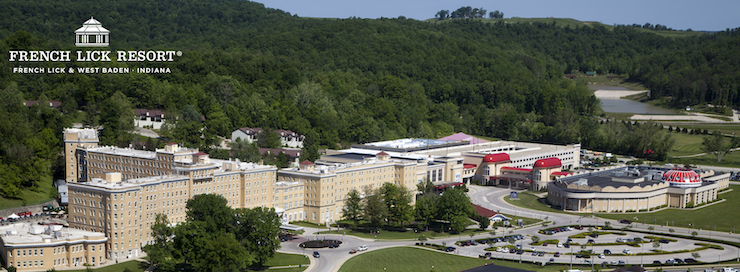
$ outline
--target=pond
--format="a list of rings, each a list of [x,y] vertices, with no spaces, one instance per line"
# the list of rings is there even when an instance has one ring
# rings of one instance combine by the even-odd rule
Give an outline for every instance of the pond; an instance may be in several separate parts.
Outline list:
[[[597,96],[601,102],[601,106],[604,112],[621,113],[650,114],[677,114],[674,110],[667,109],[640,102],[627,99],[615,98],[612,96],[601,97]],[[588,87],[593,90],[612,91],[632,91],[626,88],[614,86],[592,85]]]

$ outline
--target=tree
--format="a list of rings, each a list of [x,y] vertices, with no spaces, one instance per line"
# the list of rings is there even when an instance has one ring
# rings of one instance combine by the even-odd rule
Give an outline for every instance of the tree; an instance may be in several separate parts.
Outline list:
[[[196,221],[203,222],[208,231],[216,232],[222,230],[231,232],[234,225],[234,217],[231,208],[227,205],[228,201],[221,195],[209,194],[200,194],[195,196],[187,201],[186,206],[187,212],[186,210],[187,219],[191,221]]]
[[[345,205],[342,209],[343,218],[347,220],[351,220],[354,224],[355,230],[357,227],[363,211],[362,208],[362,200],[359,193],[356,189],[352,189],[347,195],[347,199],[344,201]]]
[[[729,142],[725,141],[724,137],[718,129],[711,134],[711,136],[704,137],[702,145],[702,150],[708,153],[714,154],[716,157],[718,162],[721,162],[726,154],[730,152],[740,144],[740,138],[734,136]]]
[[[674,233],[676,231],[674,229],[670,228],[669,231],[670,233]]]
[[[694,259],[697,259],[701,257],[699,253],[697,252],[692,252],[692,254],[691,254]]]
[[[424,182],[417,184],[417,188],[418,192],[414,211],[415,209],[416,218],[423,222],[427,231],[429,225],[434,217],[436,213],[436,204],[440,196],[434,193],[434,186],[432,182],[427,179]]]
[[[467,216],[463,215],[456,215],[450,219],[450,227],[452,232],[456,233],[460,233],[464,231],[468,225],[469,225],[470,221]]]
[[[319,141],[317,133],[312,130],[310,130],[306,136],[303,143],[303,147],[301,151],[300,159],[298,160],[303,161],[308,160],[313,162],[320,158],[319,149]]]
[[[260,266],[264,265],[267,260],[272,257],[280,245],[279,235],[281,222],[274,208],[257,207],[250,209],[241,208],[234,211],[235,225],[235,235],[242,245],[255,259],[252,265]]]
[[[605,221],[604,224],[605,228],[607,229],[611,228],[611,222],[607,221]]]
[[[129,132],[134,129],[134,112],[129,98],[121,92],[119,90],[106,100],[104,100],[100,108],[100,124],[103,127],[100,134],[100,141],[101,145],[122,145],[127,146],[130,139]]]
[[[439,18],[437,19],[441,20],[449,18],[449,10],[440,10],[435,14],[435,18]]]
[[[698,234],[698,232],[696,231],[692,231],[691,234],[692,238],[695,238]]]
[[[260,161],[261,157],[258,147],[256,143],[250,143],[239,138],[237,140],[229,144],[232,152],[233,157],[245,162],[253,162],[255,163]]]
[[[458,187],[448,188],[440,198],[437,204],[437,218],[442,220],[451,221],[455,218],[461,216],[468,217],[474,215],[474,209],[469,198],[462,188]]]
[[[489,13],[489,18],[494,19],[502,19],[504,15],[503,13],[497,10]]]
[[[484,216],[480,216],[479,225],[479,229],[481,230],[485,230],[490,224],[490,220],[488,217]]]
[[[404,224],[412,219],[413,214],[413,210],[410,204],[411,200],[410,192],[403,186],[397,186],[392,183],[384,183],[381,188],[381,192],[383,195],[383,200],[386,206],[388,213],[388,222],[395,221],[399,223],[403,226]]]
[[[150,245],[146,245],[143,249],[147,254],[151,263],[165,270],[167,270],[171,265],[169,261],[172,254],[172,244],[171,242],[173,231],[169,226],[169,222],[166,215],[164,213],[156,214],[155,221],[151,228],[154,239],[154,244]]]
[[[183,265],[197,271],[241,271],[253,263],[254,257],[239,242],[233,233],[216,230],[211,232],[209,222],[189,220],[175,228],[173,243],[173,256],[174,258],[183,260]]]
[[[655,228],[653,226],[649,226],[648,229],[648,230],[653,231]]]
[[[535,242],[535,244],[538,243],[540,241],[540,237],[538,236],[532,236],[531,238],[534,244]]]
[[[363,218],[370,221],[371,225],[375,228],[380,227],[380,222],[386,218],[388,213],[387,208],[383,200],[383,197],[379,189],[373,190],[368,187],[365,191],[365,201],[363,211],[364,211]]]
[[[657,250],[657,248],[658,248],[662,245],[658,242],[656,241],[652,243],[653,247]]]
[[[280,148],[281,146],[281,136],[278,132],[271,130],[273,129],[269,129],[267,130],[262,132],[257,135],[257,142],[259,147],[264,148]]]

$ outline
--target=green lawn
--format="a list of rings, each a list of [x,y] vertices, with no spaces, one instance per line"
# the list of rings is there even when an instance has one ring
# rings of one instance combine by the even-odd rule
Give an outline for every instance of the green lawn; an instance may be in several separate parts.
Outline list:
[[[268,259],[265,265],[269,267],[277,266],[300,265],[298,264],[307,265],[311,262],[304,255],[296,254],[291,254],[276,252],[272,258]]]
[[[372,271],[437,271],[441,272],[446,271],[455,272],[469,269],[491,263],[498,265],[516,268],[531,271],[561,271],[567,267],[566,265],[549,265],[544,267],[525,263],[521,264],[517,262],[497,260],[487,260],[454,255],[422,249],[407,247],[395,247],[367,252],[353,257],[343,264],[339,272]]]
[[[709,154],[697,157],[685,158],[672,158],[667,161],[671,163],[683,165],[687,163],[703,165],[719,166],[730,167],[740,167],[740,152],[738,151],[727,154],[721,162],[717,162],[716,156],[712,154]]]
[[[444,232],[438,232],[430,229],[429,231],[416,232],[412,230],[403,232],[395,231],[379,230],[379,234],[372,233],[368,230],[359,230],[357,231],[349,229],[339,231],[339,234],[351,235],[363,238],[374,239],[416,239],[423,236],[428,238],[441,237],[455,237],[453,236],[469,237],[469,234],[473,233],[477,235],[480,234],[485,234],[489,232],[485,231],[480,231],[476,229],[468,229],[459,234],[451,234]],[[326,231],[319,232],[318,234],[337,234],[336,230],[330,232]]]
[[[317,228],[325,229],[327,228],[326,226],[322,224],[318,224],[304,221],[294,221],[289,223],[292,225],[300,226],[304,227]]]
[[[681,227],[687,227],[693,223],[696,228],[709,229],[713,229],[712,226],[716,224],[716,230],[728,232],[733,230],[733,227],[740,227],[740,217],[734,216],[728,216],[728,211],[734,211],[740,204],[740,186],[734,185],[730,185],[733,191],[725,193],[719,195],[719,198],[723,198],[727,201],[695,210],[682,210],[670,209],[653,213],[629,214],[629,219],[636,215],[639,220],[634,222],[639,223],[653,224],[654,220],[658,224],[664,225],[668,222],[674,226]],[[625,214],[596,214],[600,217],[611,219],[625,219]]]
[[[538,201],[538,197],[528,192],[522,192],[518,194],[518,200],[511,200],[509,196],[504,197],[504,200],[509,203],[516,206],[529,209],[545,211],[549,212],[553,212],[566,213],[561,210],[553,208],[549,206]],[[584,213],[584,216],[589,215]]]
[[[694,135],[686,133],[669,132],[664,129],[665,133],[670,133],[671,137],[675,142],[672,149],[668,153],[668,157],[679,156],[692,155],[697,154],[705,152],[701,150],[703,140],[706,135]]]
[[[51,178],[43,181],[38,184],[38,190],[34,191],[27,189],[23,190],[23,200],[19,199],[11,199],[0,197],[0,205],[3,209],[19,207],[44,203],[53,200],[53,199],[49,197],[49,190],[55,189],[52,185]]]
[[[121,272],[127,268],[134,272],[146,271],[144,270],[149,267],[148,263],[133,260],[125,262],[99,268],[93,270],[97,272]],[[64,270],[71,272],[82,272],[86,271],[84,268],[80,270]]]

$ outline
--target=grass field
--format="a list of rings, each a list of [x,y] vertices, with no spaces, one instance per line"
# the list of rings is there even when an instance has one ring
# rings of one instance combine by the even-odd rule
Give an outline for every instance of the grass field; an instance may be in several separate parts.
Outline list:
[[[52,183],[50,177],[49,180],[45,180],[39,183],[37,192],[27,189],[23,190],[24,194],[23,199],[25,200],[17,199],[11,199],[0,197],[0,206],[3,209],[32,205],[40,204],[49,201],[54,200],[49,197],[49,190],[53,190],[57,189],[52,186]]]
[[[566,265],[549,265],[544,267],[525,263],[521,264],[516,262],[497,260],[488,260],[459,256],[422,249],[406,247],[395,247],[367,252],[353,257],[343,264],[339,272],[372,271],[437,271],[441,272],[445,271],[456,272],[492,263],[503,266],[516,268],[531,271],[561,271],[567,267]]]
[[[665,129],[663,133],[670,133],[671,138],[675,140],[673,147],[668,153],[668,157],[679,156],[692,155],[697,154],[705,152],[701,150],[703,139],[708,135],[694,135],[686,133],[669,132]]]
[[[322,224],[318,224],[304,221],[292,221],[294,222],[290,222],[290,224],[298,226],[314,228],[326,229],[327,228],[326,226]]]
[[[103,267],[101,268],[93,269],[93,271],[100,272],[120,272],[128,268],[129,269],[134,272],[138,272],[145,271],[145,269],[149,267],[148,263],[133,260],[108,266]],[[87,270],[82,269],[80,270],[64,270],[71,272],[83,272]]]
[[[296,254],[291,254],[276,252],[272,258],[268,259],[265,265],[269,267],[279,266],[298,265],[300,264],[305,265],[309,264],[311,262],[304,255]]]
[[[724,202],[712,205],[696,210],[680,210],[670,209],[652,213],[631,214],[627,217],[637,216],[639,220],[634,222],[639,223],[655,223],[665,225],[668,221],[670,225],[680,227],[689,227],[689,224],[693,224],[695,228],[712,229],[712,225],[716,225],[716,230],[728,232],[733,230],[733,227],[740,227],[740,217],[732,216],[728,216],[728,211],[734,211],[740,204],[740,186],[734,185],[730,185],[733,191],[718,195],[721,198],[728,199]],[[624,219],[626,214],[597,214],[597,216],[610,219]]]

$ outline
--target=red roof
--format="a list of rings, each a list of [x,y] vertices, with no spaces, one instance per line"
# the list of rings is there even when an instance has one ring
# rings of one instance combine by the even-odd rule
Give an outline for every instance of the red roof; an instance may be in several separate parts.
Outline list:
[[[199,152],[193,155],[196,156],[205,156],[209,154],[203,152]]]
[[[562,166],[561,160],[556,157],[552,157],[554,158],[549,158],[537,160],[534,165],[534,167],[541,168],[545,168],[558,167]]]
[[[484,163],[491,163],[502,162],[506,162],[510,161],[510,158],[508,154],[504,153],[499,153],[495,154],[489,154],[484,157],[483,160]]]
[[[464,169],[474,168],[478,166],[475,164],[464,164]]]
[[[376,156],[388,156],[389,154],[383,151],[380,151],[382,152],[376,154]]]
[[[304,160],[304,161],[299,164],[301,165],[314,165],[314,163],[308,160]]]
[[[571,172],[554,172],[550,174],[552,175],[561,176],[565,176],[575,174]]]
[[[478,205],[473,204],[477,214],[489,218],[499,213],[496,212],[491,210],[490,210]]]
[[[524,168],[508,167],[501,167],[501,170],[508,170],[519,171],[530,172],[533,170],[529,168]]]
[[[689,170],[671,170],[663,174],[662,178],[664,181],[675,182],[702,182],[700,175],[693,171]]]

